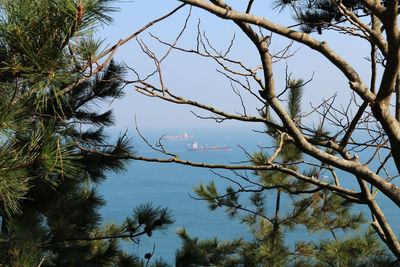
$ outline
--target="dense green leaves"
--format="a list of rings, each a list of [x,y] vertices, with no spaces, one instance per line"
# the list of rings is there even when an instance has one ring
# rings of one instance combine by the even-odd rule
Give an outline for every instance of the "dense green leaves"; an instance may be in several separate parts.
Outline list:
[[[174,221],[167,209],[148,205],[139,206],[121,225],[111,224],[101,225],[102,219],[98,210],[105,202],[95,189],[109,172],[119,172],[125,169],[128,160],[118,157],[127,151],[133,152],[129,141],[124,134],[112,142],[104,133],[104,128],[114,124],[112,110],[98,107],[123,96],[121,81],[125,72],[124,68],[112,61],[96,74],[92,75],[92,64],[100,49],[101,42],[92,38],[91,32],[97,24],[111,22],[110,12],[115,11],[111,6],[113,0],[33,0],[23,0],[13,1],[5,0],[0,2],[0,211],[1,222],[0,243],[0,265],[8,266],[147,266],[148,260],[140,260],[136,257],[123,252],[120,246],[120,239],[130,242],[139,236],[146,235],[151,236],[152,231],[163,230]],[[113,155],[109,157],[91,153],[87,149],[93,149]],[[153,266],[163,266],[162,261],[155,261]],[[59,95],[66,86],[71,89]],[[88,71],[84,71],[82,66],[88,66]],[[81,143],[81,149],[77,147],[76,143]]]

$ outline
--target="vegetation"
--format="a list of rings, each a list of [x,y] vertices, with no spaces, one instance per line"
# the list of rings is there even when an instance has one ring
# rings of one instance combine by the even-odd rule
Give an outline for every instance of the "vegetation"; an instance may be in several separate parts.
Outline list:
[[[128,142],[122,135],[111,148],[103,130],[114,122],[111,110],[94,108],[104,102],[122,97],[120,80],[125,72],[124,68],[108,58],[97,68],[93,68],[93,60],[98,58],[101,41],[93,39],[92,32],[97,24],[111,22],[108,14],[115,10],[109,6],[113,1],[89,1],[7,0],[1,2],[0,33],[0,160],[1,164],[0,175],[0,211],[1,221],[0,244],[0,266],[145,266],[151,257],[151,252],[142,260],[133,255],[129,255],[120,248],[119,240],[132,241],[143,235],[151,236],[153,231],[165,229],[173,221],[167,209],[146,204],[136,207],[120,226],[110,222],[103,226],[99,208],[105,203],[95,189],[110,172],[122,172],[128,161],[119,157],[123,150],[132,150]],[[96,143],[95,151],[115,156],[108,157],[88,152],[82,148],[94,148],[92,142]],[[83,144],[81,150],[74,145],[77,141]],[[152,266],[163,266],[159,261]]]
[[[394,260],[385,248],[371,228],[366,227],[366,220],[360,212],[354,212],[352,202],[323,188],[314,188],[308,183],[295,179],[290,175],[278,171],[256,170],[253,174],[259,178],[248,180],[252,187],[242,185],[239,190],[229,186],[224,193],[220,194],[213,182],[205,186],[201,183],[194,191],[201,199],[208,201],[210,209],[224,208],[228,216],[238,219],[252,229],[253,241],[245,241],[240,239],[229,242],[221,242],[216,239],[200,241],[196,238],[191,238],[184,229],[179,232],[183,245],[176,255],[177,266],[391,266],[395,265]],[[303,153],[292,143],[285,141],[285,135],[276,133],[272,128],[266,125],[266,134],[271,135],[276,147],[281,147],[274,160],[282,165],[295,171],[300,171],[296,163],[302,159]],[[287,109],[293,119],[299,119],[301,114],[300,108],[303,80],[291,80],[289,86]],[[287,244],[287,235],[296,230],[298,234],[300,229],[306,229],[310,233],[318,234],[312,240],[304,240],[293,234],[294,244]],[[256,166],[261,166],[272,157],[261,150],[251,155],[250,160]],[[319,175],[318,170],[314,167],[308,170],[301,170],[307,177],[315,177]],[[244,196],[249,194],[249,200],[243,200]],[[266,117],[267,112],[261,114]]]

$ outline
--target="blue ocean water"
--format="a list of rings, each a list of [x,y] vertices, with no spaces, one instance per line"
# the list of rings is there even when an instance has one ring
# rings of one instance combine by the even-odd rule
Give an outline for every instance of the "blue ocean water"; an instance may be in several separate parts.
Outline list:
[[[222,190],[230,183],[225,180],[219,179],[208,169],[191,167],[168,163],[155,163],[139,161],[133,161],[127,171],[119,174],[110,174],[107,179],[99,188],[100,193],[107,203],[101,211],[104,221],[113,221],[120,224],[125,217],[129,215],[137,205],[150,202],[155,206],[168,207],[173,215],[175,223],[164,232],[155,232],[151,238],[145,236],[141,238],[139,244],[131,243],[124,246],[127,250],[143,256],[146,252],[151,252],[155,244],[154,258],[161,257],[169,262],[173,262],[176,250],[181,244],[180,240],[175,233],[178,228],[184,227],[191,236],[197,236],[203,238],[209,238],[216,237],[222,240],[230,240],[236,237],[250,238],[251,234],[246,227],[235,220],[228,219],[223,210],[209,212],[206,202],[193,199],[190,195],[194,196],[192,188],[200,183],[207,184],[214,180],[218,188]],[[181,158],[197,162],[220,163],[228,163],[246,160],[245,152],[237,146],[244,138],[240,135],[233,136],[229,133],[211,134],[200,131],[193,134],[194,138],[182,140],[164,140],[164,146],[170,152],[179,154]],[[230,145],[233,150],[203,151],[187,151],[187,144],[196,141],[201,145]],[[161,157],[160,153],[153,151],[136,136],[134,140],[137,155],[148,157]],[[153,145],[164,132],[154,132],[144,134]],[[241,144],[251,151],[256,149],[257,142],[251,139]],[[175,136],[184,132],[168,133]],[[223,174],[232,175],[226,171],[218,171]]]
[[[118,174],[110,174],[106,181],[98,189],[107,203],[101,211],[104,221],[121,223],[125,217],[130,215],[135,207],[143,203],[152,202],[154,206],[168,207],[174,216],[175,223],[163,232],[155,232],[151,238],[143,236],[138,244],[126,242],[123,246],[128,252],[132,252],[140,256],[152,251],[155,245],[154,258],[160,257],[173,264],[176,249],[181,246],[181,241],[175,233],[178,228],[185,227],[190,236],[197,236],[202,239],[216,237],[221,240],[230,240],[240,237],[251,240],[252,235],[244,224],[240,224],[238,220],[228,218],[222,209],[210,212],[205,202],[193,199],[194,194],[192,188],[200,183],[207,184],[214,180],[218,188],[222,192],[224,188],[232,183],[215,175],[208,169],[185,166],[169,163],[155,163],[139,161],[133,161],[125,172]],[[210,131],[200,130],[187,132],[195,137],[178,141],[168,140],[163,142],[169,152],[179,154],[180,158],[197,162],[218,163],[228,164],[247,160],[246,152],[251,153],[259,149],[259,146],[266,146],[270,144],[264,135],[244,129],[239,129],[234,131]],[[201,145],[230,145],[233,150],[209,151],[187,151],[186,144],[196,141]],[[149,148],[138,136],[134,136],[134,144],[137,155],[148,157],[160,157],[160,154]],[[315,238],[304,229],[298,229],[286,237],[287,245],[293,245],[296,240],[307,240]],[[398,208],[388,201],[382,203],[383,211],[387,214],[389,221],[394,222],[399,220]],[[143,133],[153,145],[165,132],[154,130],[155,131]],[[228,177],[236,177],[231,172],[222,170],[217,172]],[[357,210],[363,210],[368,219],[368,212],[365,208],[357,206]],[[394,224],[396,234],[400,232],[400,224]],[[174,136],[184,133],[175,131],[167,133]],[[341,179],[345,182],[352,183],[354,179]],[[338,175],[347,175],[342,172]]]

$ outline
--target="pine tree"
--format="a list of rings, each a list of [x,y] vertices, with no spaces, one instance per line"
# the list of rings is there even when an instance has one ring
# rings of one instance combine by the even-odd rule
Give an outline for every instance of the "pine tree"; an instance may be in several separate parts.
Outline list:
[[[250,182],[248,186],[241,185],[238,189],[229,186],[224,193],[220,194],[213,182],[205,186],[201,184],[195,189],[195,193],[202,199],[207,201],[211,210],[223,207],[231,218],[239,218],[241,222],[247,224],[253,235],[253,241],[245,241],[240,239],[230,242],[225,241],[221,242],[215,239],[199,241],[197,237],[192,239],[184,229],[179,232],[183,245],[176,255],[177,266],[337,266],[396,266],[391,257],[371,229],[367,229],[362,214],[353,210],[351,201],[322,188],[316,188],[309,184],[293,178],[290,174],[276,171],[255,171],[255,175],[259,179],[255,182]],[[267,126],[265,133],[272,138],[276,154],[275,161],[285,168],[298,171],[303,153],[280,133]],[[300,120],[300,106],[303,80],[292,80],[288,82],[287,109],[294,121]],[[317,233],[324,238],[320,240],[297,240],[292,248],[286,244],[285,237],[300,226],[305,228],[311,233]],[[250,159],[255,165],[261,165],[272,157],[262,150],[253,154]],[[310,170],[303,170],[303,174],[310,177],[319,177],[321,174],[317,167]],[[261,114],[274,120],[268,109]],[[240,201],[244,194],[249,194],[249,201]],[[320,134],[325,134],[322,128]],[[224,256],[219,258],[216,254]]]
[[[132,149],[125,135],[121,135],[111,146],[103,130],[114,123],[111,110],[95,111],[92,106],[123,96],[120,79],[124,76],[124,68],[112,61],[100,72],[94,75],[90,67],[99,52],[101,42],[93,39],[92,32],[97,23],[112,21],[108,14],[114,10],[110,5],[112,0],[90,0],[86,1],[64,0],[7,0],[1,2],[0,29],[0,167],[0,213],[1,221],[0,244],[0,265],[5,266],[147,266],[152,254],[143,259],[124,253],[120,247],[119,240],[131,241],[140,236],[151,236],[153,231],[162,230],[173,222],[168,209],[145,204],[135,208],[132,214],[120,225],[112,224],[101,225],[101,217],[97,210],[105,203],[96,190],[96,186],[104,180],[109,172],[119,172],[124,170],[127,160],[117,156]],[[101,152],[106,152],[117,157],[107,157],[87,152],[84,148],[95,148]],[[157,261],[152,266],[162,266],[163,262]],[[80,149],[76,147],[76,143],[82,144]],[[82,82],[82,77],[88,78]]]
[[[337,6],[334,2],[325,0],[317,0],[312,2],[306,1],[296,1],[296,2],[288,0],[275,0],[275,7],[281,11],[287,7],[292,7],[292,5],[297,8],[298,12],[298,16],[297,21],[302,23],[301,28],[303,31],[308,33],[312,32],[316,32],[321,35],[324,28],[329,28],[330,23],[342,23],[346,21],[345,15],[338,10]],[[353,11],[356,16],[361,18],[370,15],[370,13],[363,3],[353,0],[345,0],[341,2],[347,7]],[[381,1],[385,5],[386,1]]]

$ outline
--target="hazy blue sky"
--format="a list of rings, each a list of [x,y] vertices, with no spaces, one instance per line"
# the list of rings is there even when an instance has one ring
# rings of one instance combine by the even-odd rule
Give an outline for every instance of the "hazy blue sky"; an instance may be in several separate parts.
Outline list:
[[[231,112],[242,112],[241,104],[238,97],[232,91],[229,81],[214,70],[222,68],[210,61],[196,56],[173,52],[163,65],[163,75],[167,87],[179,95]],[[310,109],[310,102],[315,104],[337,92],[339,102],[345,104],[350,99],[350,90],[344,76],[335,69],[326,59],[302,45],[294,44],[292,51],[299,49],[294,57],[276,64],[274,69],[277,88],[283,88],[286,63],[294,78],[302,78],[306,80],[315,72],[313,81],[306,86],[304,97],[304,110]],[[162,128],[173,134],[175,128],[184,129],[186,126],[189,133],[191,127],[215,127],[215,122],[197,120],[190,112],[193,108],[160,101],[156,99],[145,97],[134,91],[133,86],[128,86],[124,91],[128,94],[124,99],[113,104],[118,120],[118,127],[123,128],[128,127],[133,130],[135,114],[141,128]],[[230,21],[224,21],[219,18],[194,8],[187,29],[178,45],[187,48],[195,48],[196,26],[200,18],[202,30],[206,31],[210,40],[218,50],[225,50],[235,32],[236,42],[232,52],[232,57],[254,67],[259,64],[256,49],[243,35],[239,29]],[[161,16],[181,3],[174,0],[138,0],[119,2],[121,11],[113,15],[115,21],[112,25],[99,29],[99,35],[106,39],[105,43],[114,44],[121,38],[125,38],[152,20]],[[314,33],[313,37],[326,39],[329,45],[352,64],[355,69],[363,76],[368,73],[369,65],[364,58],[368,53],[368,43],[353,39],[337,33],[324,32],[321,36]],[[167,41],[172,42],[181,29],[189,8],[185,7],[176,14],[152,27],[140,36],[157,55],[162,56],[166,49],[149,36],[150,32]],[[135,69],[144,76],[153,70],[154,65],[150,59],[143,55],[136,42],[133,40],[118,50],[116,59]],[[272,1],[256,1],[255,12],[284,25],[290,25],[294,23],[289,12],[279,13],[272,10]],[[262,106],[246,92],[242,92],[245,100],[246,109],[249,114],[256,114],[256,107]],[[290,42],[274,34],[270,47],[271,51],[278,51]],[[245,1],[235,1],[243,4],[236,6],[240,10],[245,9]],[[218,126],[236,126],[237,124],[228,122]],[[207,115],[205,111],[197,111],[198,114]],[[134,77],[129,73],[128,79]],[[368,84],[368,76],[364,77]]]

